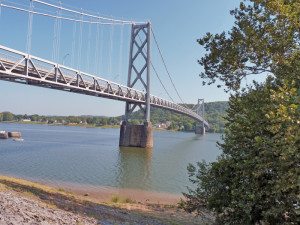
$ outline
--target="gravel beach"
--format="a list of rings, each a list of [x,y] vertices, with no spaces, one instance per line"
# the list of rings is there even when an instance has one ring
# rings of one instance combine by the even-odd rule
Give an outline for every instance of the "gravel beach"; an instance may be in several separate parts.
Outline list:
[[[50,224],[59,224],[63,225],[65,224],[72,225],[76,225],[83,224],[88,225],[97,224],[97,221],[95,219],[74,214],[75,213],[68,212],[48,206],[40,202],[22,196],[18,193],[13,191],[5,191],[0,193],[0,225],[8,224],[12,225],[31,224],[47,225]]]

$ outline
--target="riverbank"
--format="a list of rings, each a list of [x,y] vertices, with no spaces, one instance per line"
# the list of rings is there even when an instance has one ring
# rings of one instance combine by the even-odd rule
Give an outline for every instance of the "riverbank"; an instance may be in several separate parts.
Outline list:
[[[91,128],[120,128],[120,125],[105,125],[101,126],[85,124],[78,124],[72,123],[68,124],[58,123],[54,123],[38,122],[32,121],[28,122],[24,121],[2,121],[1,123],[21,124],[34,125],[39,125],[56,126],[61,126],[74,127]]]
[[[13,224],[25,224],[36,223],[45,221],[51,224],[102,224],[106,225],[111,224],[184,224],[188,225],[205,224],[212,224],[213,218],[210,213],[203,211],[203,215],[199,216],[188,214],[178,208],[176,204],[160,204],[137,202],[127,197],[127,198],[116,196],[109,201],[101,201],[100,198],[96,198],[93,193],[89,193],[79,192],[75,193],[61,189],[51,187],[37,183],[5,176],[0,176],[0,225],[4,220],[4,224],[12,223]]]

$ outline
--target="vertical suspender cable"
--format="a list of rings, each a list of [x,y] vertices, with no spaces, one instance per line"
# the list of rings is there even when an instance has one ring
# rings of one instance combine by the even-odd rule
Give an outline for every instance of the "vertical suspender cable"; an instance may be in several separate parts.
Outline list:
[[[100,32],[100,38],[99,53],[99,74],[101,74],[101,69],[103,73],[104,72],[103,69],[103,51],[104,35],[104,27],[99,24]]]
[[[0,0],[0,17],[1,19],[2,11],[2,0]]]
[[[0,24],[1,24],[2,10],[2,0],[0,0]]]
[[[61,30],[62,22],[60,18],[58,18],[58,26],[57,30],[58,28],[57,35],[57,44],[56,59],[57,63],[59,61],[60,51],[60,46],[61,34]],[[59,8],[58,13],[58,17],[62,16],[61,15],[61,11]],[[60,4],[61,6],[61,3]]]
[[[77,52],[78,50],[77,61],[77,69],[80,69],[81,65],[81,61],[82,45],[82,38],[83,24],[82,19],[83,21],[83,15],[81,15],[81,18],[79,30],[80,33],[79,38],[79,44],[78,48]]]
[[[28,15],[28,23],[27,38],[26,49],[28,54],[30,54],[31,50],[32,38],[32,29],[33,13],[32,15],[33,7],[33,2],[34,1],[30,0],[30,11]]]
[[[52,58],[51,58],[53,62],[55,59],[55,45],[56,35],[57,37],[56,33],[57,29],[56,30],[57,26],[57,17],[55,20],[53,31],[53,36],[52,51]]]
[[[127,57],[128,57],[130,50],[130,40],[131,26],[127,26],[125,30],[124,41],[126,43],[125,46],[125,54],[123,54]],[[122,83],[125,84],[126,84],[127,80],[127,76],[125,72],[123,77],[122,75],[122,79],[124,79]],[[126,57],[125,60],[127,59]]]
[[[59,18],[61,15],[61,11],[59,8],[57,11],[57,17],[55,19],[53,35],[53,39],[52,54],[52,61],[58,62],[59,61],[60,43],[61,24],[61,19]]]
[[[110,37],[110,41],[109,56],[109,65],[108,72],[110,76],[112,73],[112,62],[113,46],[113,41],[114,29],[114,25],[111,25]]]
[[[87,70],[90,71],[90,58],[91,42],[91,35],[92,37],[91,32],[91,24],[90,22],[88,29],[88,40],[87,55],[86,59],[87,61]]]
[[[120,41],[119,56],[119,66],[118,70],[119,68],[118,74],[119,72],[118,77],[119,77],[118,81],[120,82],[121,80],[121,76],[123,64],[123,43],[124,45],[123,39],[124,25],[122,24],[120,28]]]
[[[72,48],[71,61],[72,67],[75,68],[75,56],[76,40],[76,34],[77,26],[76,22],[74,22],[73,27],[72,43]]]
[[[99,28],[99,24],[97,24],[96,27],[96,37],[95,52],[95,61],[94,66],[95,74],[98,74],[98,67],[99,51],[99,31],[100,33]]]

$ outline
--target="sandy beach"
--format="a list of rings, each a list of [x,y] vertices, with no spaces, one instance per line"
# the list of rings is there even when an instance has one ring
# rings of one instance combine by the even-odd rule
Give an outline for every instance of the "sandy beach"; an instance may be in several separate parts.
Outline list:
[[[118,196],[122,198],[126,198],[130,199],[135,202],[139,202],[144,204],[148,203],[159,204],[170,204],[174,205],[178,204],[183,196],[182,194],[177,194],[162,192],[151,191],[136,189],[123,188],[119,188],[104,186],[97,186],[78,184],[69,183],[65,182],[61,182],[58,184],[49,183],[41,182],[45,185],[58,189],[62,189],[68,192],[76,193],[76,194],[84,196],[84,195],[88,196],[93,199],[95,199],[101,202],[106,202],[111,201],[112,198]]]

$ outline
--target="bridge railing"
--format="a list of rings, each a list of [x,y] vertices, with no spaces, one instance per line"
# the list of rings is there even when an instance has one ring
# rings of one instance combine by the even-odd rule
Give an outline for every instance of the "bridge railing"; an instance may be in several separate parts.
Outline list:
[[[0,79],[9,81],[25,83],[33,85],[85,94],[135,103],[141,104],[145,104],[146,98],[146,93],[96,76],[62,65],[34,56],[0,45]],[[199,115],[193,111],[180,105],[153,95],[150,95],[150,103],[152,106],[172,110],[172,111],[186,115],[194,119],[205,123],[206,127],[210,125]]]

